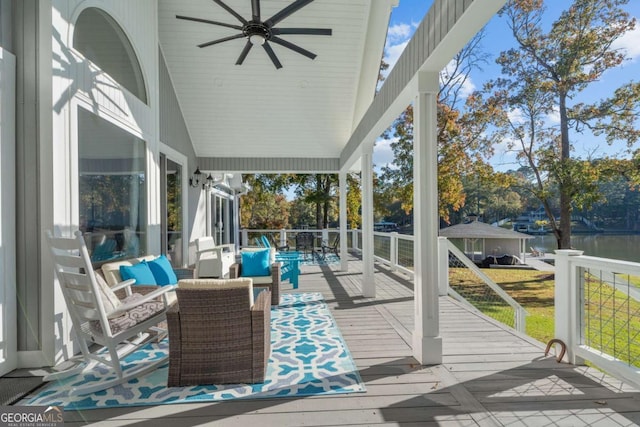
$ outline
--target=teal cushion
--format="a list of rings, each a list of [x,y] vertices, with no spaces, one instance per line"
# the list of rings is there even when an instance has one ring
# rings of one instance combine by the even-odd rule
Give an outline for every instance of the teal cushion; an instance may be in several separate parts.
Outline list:
[[[269,248],[264,250],[245,252],[241,252],[242,263],[241,276],[245,277],[262,276],[267,276],[271,275],[269,261]]]
[[[161,256],[151,261],[148,261],[147,263],[155,279],[157,285],[164,286],[164,285],[177,284],[178,280],[176,275],[169,261],[165,255],[161,255]]]
[[[119,267],[120,273],[122,280],[135,279],[135,284],[142,285],[157,285],[156,280],[147,263],[143,261],[141,263],[131,266],[126,266],[124,265]]]

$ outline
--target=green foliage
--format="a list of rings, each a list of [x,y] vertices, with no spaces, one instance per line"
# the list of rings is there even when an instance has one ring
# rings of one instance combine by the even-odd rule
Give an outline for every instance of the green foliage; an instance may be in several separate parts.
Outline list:
[[[505,181],[497,179],[483,159],[492,153],[492,143],[486,136],[491,117],[497,105],[486,102],[476,95],[469,96],[462,103],[462,88],[472,69],[479,68],[485,59],[480,44],[484,33],[479,33],[466,47],[461,50],[452,63],[441,75],[437,106],[438,178],[439,214],[445,221],[449,221],[453,213],[464,207],[467,195],[463,183],[464,177],[478,177],[484,181],[498,185]],[[404,211],[409,214],[413,207],[413,109],[410,105],[385,134],[385,138],[392,140],[391,147],[395,157],[393,166],[383,166],[380,178],[381,186],[387,194],[387,204],[399,201]],[[477,107],[482,102],[483,108]]]
[[[361,225],[362,218],[361,217],[361,203],[362,197],[361,193],[360,176],[354,173],[347,174],[347,183],[348,187],[347,196],[347,219],[348,227],[355,229]]]
[[[289,220],[291,228],[302,228],[311,224],[314,224],[315,220],[315,207],[301,198],[296,198],[290,202]]]
[[[308,203],[315,205],[316,212],[314,225],[318,228],[325,228],[329,226],[329,223],[337,218],[336,199],[338,183],[338,178],[337,174],[315,174],[311,175],[291,175],[289,183],[294,186],[296,195]]]
[[[281,177],[276,175],[250,175],[244,178],[250,186],[252,190],[240,198],[240,207],[241,227],[252,229],[275,229],[288,228],[289,224],[289,203],[283,194],[277,190],[280,185]]]
[[[612,48],[613,42],[635,27],[635,21],[621,7],[629,0],[574,0],[546,32],[542,24],[545,8],[541,0],[510,0],[501,11],[513,33],[517,46],[501,53],[496,62],[502,67],[503,77],[488,83],[484,89],[492,94],[487,105],[501,106],[492,117],[499,130],[496,137],[505,137],[510,149],[518,151],[519,158],[532,174],[531,184],[527,189],[540,200],[546,211],[560,248],[570,248],[570,221],[559,222],[553,213],[552,200],[558,193],[560,218],[569,218],[574,208],[587,208],[602,199],[598,191],[598,183],[607,172],[601,167],[605,164],[572,157],[573,146],[581,141],[571,138],[571,133],[581,133],[588,130],[595,136],[603,135],[609,143],[619,140],[625,141],[630,149],[640,136],[640,131],[635,127],[640,105],[640,84],[631,82],[621,86],[609,97],[594,103],[574,102],[585,89],[600,79],[605,72],[620,65],[626,58],[623,52]],[[560,124],[555,126],[549,123],[548,116],[557,114]],[[637,183],[637,175],[630,171]]]

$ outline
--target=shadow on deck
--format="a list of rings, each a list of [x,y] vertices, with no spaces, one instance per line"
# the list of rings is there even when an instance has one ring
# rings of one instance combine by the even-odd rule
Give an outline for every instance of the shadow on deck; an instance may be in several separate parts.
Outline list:
[[[611,426],[635,425],[640,422],[640,392],[591,368],[558,364],[553,357],[544,357],[544,347],[539,343],[464,307],[448,298],[440,298],[440,324],[444,350],[443,365],[421,367],[411,355],[411,332],[413,328],[413,286],[409,277],[389,272],[385,267],[376,266],[375,274],[377,298],[365,298],[360,295],[361,261],[351,257],[349,272],[339,272],[339,265],[303,267],[298,292],[323,292],[367,387],[366,393],[298,398],[263,399],[72,412],[65,414],[66,425],[84,424],[101,421],[106,425],[153,426],[194,426],[198,425],[233,426],[257,425],[264,426],[392,425],[399,426],[528,426],[532,425]],[[285,282],[284,292],[294,292]]]

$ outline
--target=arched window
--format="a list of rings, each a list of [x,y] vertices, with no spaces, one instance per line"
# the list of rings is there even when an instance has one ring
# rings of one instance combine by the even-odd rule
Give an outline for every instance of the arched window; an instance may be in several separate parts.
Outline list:
[[[143,75],[137,57],[129,40],[122,29],[113,18],[101,9],[91,7],[82,11],[76,22],[73,40],[73,47],[114,79],[143,102],[147,104],[147,94]]]

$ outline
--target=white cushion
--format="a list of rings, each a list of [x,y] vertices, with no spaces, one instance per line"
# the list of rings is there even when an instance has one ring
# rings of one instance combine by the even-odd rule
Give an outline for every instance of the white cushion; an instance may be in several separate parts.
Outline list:
[[[257,276],[245,277],[252,279],[254,285],[263,284],[272,284],[273,280],[271,275],[267,276]]]
[[[109,313],[114,311],[120,307],[121,302],[109,286],[103,277],[95,272],[96,281],[100,292],[99,297],[101,298],[103,306],[106,312]],[[116,313],[107,317],[111,318],[115,318],[123,314],[121,313]]]
[[[253,289],[253,280],[250,278],[239,278],[235,279],[183,279],[178,282],[178,288],[183,289],[228,289],[247,288],[250,300],[250,306],[253,306],[254,302]]]

